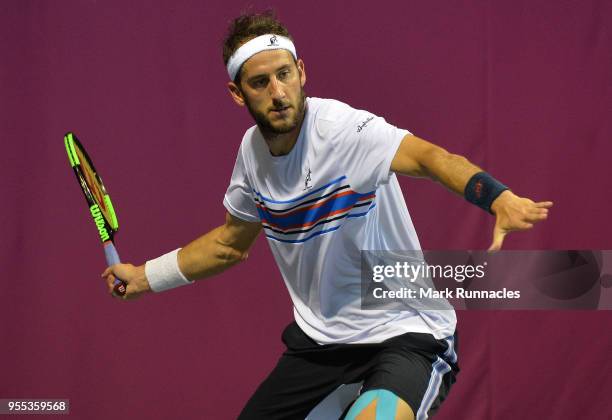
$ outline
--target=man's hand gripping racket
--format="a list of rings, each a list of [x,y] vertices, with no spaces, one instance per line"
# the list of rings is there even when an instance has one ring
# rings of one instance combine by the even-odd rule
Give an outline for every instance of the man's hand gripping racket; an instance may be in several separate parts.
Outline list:
[[[109,195],[89,156],[77,138],[71,131],[64,136],[65,147],[68,155],[69,161],[84,194],[92,217],[103,245],[107,265],[112,266],[121,262],[113,241],[114,234],[118,229],[118,221]],[[119,296],[125,296],[128,284],[119,278],[115,278],[113,284],[113,293]]]

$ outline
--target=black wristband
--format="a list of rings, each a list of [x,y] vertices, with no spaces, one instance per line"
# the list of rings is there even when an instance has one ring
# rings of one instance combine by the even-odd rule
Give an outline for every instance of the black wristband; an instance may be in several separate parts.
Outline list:
[[[504,191],[509,189],[508,187],[498,181],[486,172],[483,171],[475,174],[471,177],[466,186],[464,192],[465,199],[492,214],[491,209],[491,205],[496,198]]]

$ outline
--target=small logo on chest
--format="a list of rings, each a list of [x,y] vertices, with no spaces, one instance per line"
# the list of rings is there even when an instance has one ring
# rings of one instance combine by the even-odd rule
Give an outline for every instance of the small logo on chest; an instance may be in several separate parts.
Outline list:
[[[308,170],[307,169],[306,174],[304,182],[304,190],[308,190],[308,189],[312,188],[311,182],[312,183],[311,173],[311,169],[309,167]]]

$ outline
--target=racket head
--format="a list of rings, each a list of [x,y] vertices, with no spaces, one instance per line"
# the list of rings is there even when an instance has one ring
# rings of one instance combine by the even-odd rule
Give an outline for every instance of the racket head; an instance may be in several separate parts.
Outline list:
[[[105,186],[90,157],[83,146],[74,133],[69,132],[64,135],[65,146],[70,164],[81,187],[100,237],[102,243],[113,240],[114,233],[119,229],[118,220],[111,199]]]

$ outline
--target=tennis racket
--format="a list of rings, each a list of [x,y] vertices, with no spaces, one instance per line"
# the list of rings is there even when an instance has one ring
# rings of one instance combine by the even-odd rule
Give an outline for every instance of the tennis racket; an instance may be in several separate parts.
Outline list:
[[[99,174],[96,170],[91,159],[73,132],[67,132],[64,137],[65,146],[71,166],[81,187],[87,202],[92,217],[103,245],[106,261],[109,266],[120,263],[120,258],[114,245],[113,238],[118,229],[118,221],[111,200]],[[116,277],[113,289],[114,293],[120,296],[125,295],[127,284]]]

